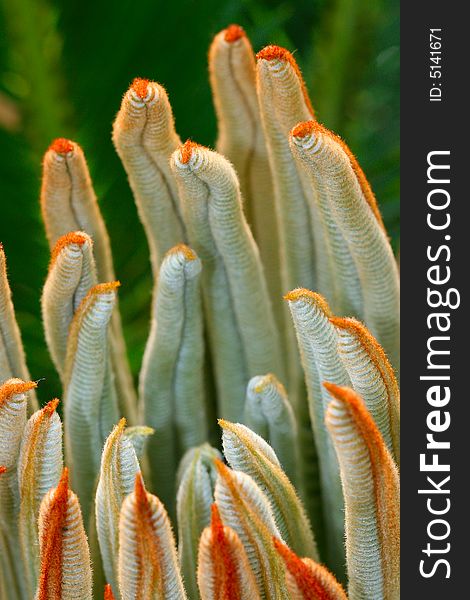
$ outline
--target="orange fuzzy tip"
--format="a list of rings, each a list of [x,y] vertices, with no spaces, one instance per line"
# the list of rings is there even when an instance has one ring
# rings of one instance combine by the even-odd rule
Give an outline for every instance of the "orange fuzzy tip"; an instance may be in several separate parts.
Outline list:
[[[384,229],[382,217],[374,194],[365,174],[362,169],[353,153],[343,139],[320,123],[312,120],[300,123],[293,128],[291,133],[294,137],[301,138],[313,132],[322,134],[331,139],[339,145],[346,154],[366,200],[372,211],[380,226]]]
[[[297,288],[284,295],[284,300],[294,302],[301,300],[310,302],[314,304],[320,308],[328,317],[332,316],[330,308],[326,300],[320,294],[316,293],[304,288]]]
[[[134,492],[136,500],[139,505],[147,504],[148,502],[147,494],[143,480],[141,472],[138,472],[135,479]]]
[[[275,549],[282,558],[286,566],[287,570],[293,578],[303,600],[333,600],[333,597],[306,563],[284,544],[274,537],[273,541]]]
[[[37,600],[47,600],[52,597],[51,592],[56,590],[60,592],[62,577],[62,553],[64,530],[68,507],[69,490],[68,485],[69,476],[67,466],[63,470],[59,483],[53,495],[45,520],[45,525],[43,537],[41,544],[41,569],[37,596]]]
[[[264,60],[268,61],[275,60],[280,60],[289,63],[299,79],[301,86],[305,102],[312,116],[314,116],[314,109],[311,103],[303,77],[299,67],[292,53],[283,47],[273,45],[269,45],[256,54],[256,58],[259,60]]]
[[[315,125],[315,121],[311,120],[310,121],[302,122],[297,125],[293,128],[291,132],[292,136],[299,138],[305,137],[311,133],[314,129]]]
[[[199,145],[198,144],[188,139],[181,147],[180,150],[181,161],[183,164],[187,164],[191,158],[193,149],[197,147]]]
[[[232,24],[225,29],[224,40],[229,43],[233,43],[242,38],[246,36],[244,29],[240,25]]]
[[[5,473],[7,471],[7,467],[3,465],[0,465],[0,475]]]
[[[119,288],[121,284],[118,280],[113,282],[101,283],[91,288],[89,293],[94,295],[97,294],[108,293],[106,292],[114,291],[118,288]]]
[[[113,594],[112,589],[110,584],[108,584],[105,586],[104,593],[104,600],[115,600],[115,598]]]
[[[168,250],[167,254],[170,255],[175,254],[182,253],[187,260],[192,261],[197,259],[197,256],[195,252],[188,246],[184,244],[179,244]]]
[[[328,382],[323,382],[323,385],[332,396],[344,404],[347,408],[368,447],[373,449],[380,454],[387,453],[381,434],[365,405],[362,399],[355,391],[348,387],[338,385]]]
[[[55,261],[57,257],[64,248],[72,244],[76,244],[82,246],[86,242],[90,240],[89,236],[83,233],[77,232],[69,232],[58,239],[52,251],[51,256],[51,264]]]
[[[140,98],[143,100],[147,95],[148,91],[148,86],[150,82],[148,79],[139,78],[135,78],[132,83],[131,88],[136,94]]]
[[[329,320],[335,327],[341,330],[347,331],[356,337],[380,372],[386,369],[393,382],[395,378],[393,369],[382,346],[377,341],[364,324],[353,318],[333,317]],[[398,388],[394,391],[398,392]]]
[[[48,149],[51,150],[58,154],[65,155],[73,151],[74,150],[74,146],[73,142],[65,138],[56,138],[52,143]]]
[[[55,398],[47,403],[42,410],[45,415],[50,417],[55,411],[59,403],[59,399]]]
[[[211,527],[213,531],[218,530],[223,527],[223,525],[218,508],[216,503],[211,504]]]
[[[37,387],[37,383],[32,381],[28,382],[24,382],[19,380],[10,380],[3,384],[0,388],[0,405],[6,401],[10,397],[21,394],[24,394],[32,389]]]

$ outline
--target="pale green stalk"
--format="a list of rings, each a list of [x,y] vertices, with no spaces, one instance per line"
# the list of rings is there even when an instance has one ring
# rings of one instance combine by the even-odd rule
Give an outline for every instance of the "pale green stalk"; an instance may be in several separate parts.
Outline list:
[[[195,599],[199,598],[199,593],[196,575],[197,569],[199,539],[205,527],[210,524],[211,516],[211,506],[214,501],[214,492],[216,477],[214,459],[222,457],[218,451],[207,444],[204,444],[187,452],[182,459],[178,472],[177,514],[178,530],[178,548],[181,570],[189,597]]]
[[[226,459],[233,469],[245,473],[250,476],[260,489],[269,499],[276,523],[282,537],[291,548],[298,554],[318,560],[318,553],[312,529],[304,508],[292,484],[284,472],[275,453],[270,445],[259,436],[243,425],[220,420],[219,423],[223,430],[222,443]]]
[[[118,419],[117,397],[110,369],[108,327],[115,302],[116,284],[96,285],[82,301],[72,321],[68,342],[64,380],[65,447],[67,463],[70,467],[73,485],[80,499],[85,523],[88,527],[95,481],[100,465],[102,447],[111,430]]]
[[[282,378],[281,354],[265,280],[257,247],[243,214],[238,183],[232,167],[223,156],[188,141],[183,147],[172,155],[172,167],[178,181],[189,238],[204,265],[202,279],[206,315],[219,402],[219,414],[232,420],[242,419],[245,390],[249,379],[258,373],[273,372]]]
[[[203,327],[199,280],[201,269],[201,262],[193,251],[186,246],[180,245],[170,250],[162,262],[156,284],[150,334],[145,351],[139,384],[143,413],[143,422],[155,429],[155,435],[148,440],[147,453],[152,473],[152,484],[172,517],[174,516],[175,478],[179,459],[186,450],[207,441],[207,422],[205,414],[205,404],[203,378]]]

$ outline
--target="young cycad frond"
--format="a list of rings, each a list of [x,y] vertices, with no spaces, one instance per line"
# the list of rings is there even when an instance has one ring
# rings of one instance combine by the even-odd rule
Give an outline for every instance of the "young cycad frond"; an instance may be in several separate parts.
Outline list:
[[[9,597],[13,600],[20,599],[25,590],[24,574],[20,550],[18,529],[17,525],[18,521],[19,495],[17,472],[17,467],[21,440],[27,416],[27,396],[36,386],[36,382],[26,382],[14,378],[6,381],[0,387],[0,463],[3,472],[0,478],[0,553],[1,557],[0,589],[8,590]]]
[[[321,233],[321,251],[318,247],[316,289],[327,298],[330,305],[335,312],[341,315],[346,314],[353,314],[359,317],[363,317],[363,302],[361,284],[357,270],[347,242],[335,219],[335,214],[332,206],[334,200],[330,186],[331,173],[327,168],[310,170],[308,184],[312,191],[311,195],[314,203],[317,218],[316,225],[316,231]],[[290,137],[293,154],[295,158],[300,151],[297,146],[307,145],[304,135],[303,123],[294,128]],[[309,152],[313,151],[309,145],[304,151]],[[299,162],[299,169],[302,173],[302,164]],[[316,122],[308,120],[308,124]]]
[[[0,242],[0,383],[5,381],[13,377],[19,377],[25,381],[29,381],[30,377],[26,362],[19,328],[16,319],[13,306],[10,287],[8,282],[6,260],[3,246]],[[33,388],[28,392],[28,414],[30,415],[38,409],[36,395]]]
[[[59,400],[55,398],[43,408],[32,415],[27,423],[23,433],[18,464],[18,480],[20,503],[18,522],[21,549],[25,571],[24,576],[27,583],[29,597],[33,597],[35,591],[37,587],[40,563],[39,558],[39,545],[37,525],[41,502],[47,492],[58,485],[63,468],[62,425],[60,418],[56,411]]]
[[[328,305],[322,296],[304,289],[296,289],[285,296],[290,308],[297,336],[307,386],[311,419],[319,458],[324,515],[328,532],[328,562],[336,572],[340,572],[344,561],[344,523],[343,500],[338,464],[333,446],[324,424],[325,411],[330,398],[325,389],[321,386],[321,382],[327,380],[336,382],[341,385],[350,385],[349,376],[338,354],[336,330],[328,318],[332,316]]]
[[[71,469],[73,486],[80,499],[85,523],[87,527],[95,481],[100,465],[101,449],[113,426],[118,420],[117,397],[112,376],[108,345],[108,326],[114,306],[118,282],[95,285],[82,301],[75,314],[70,326],[64,375],[65,450],[67,463]]]
[[[198,586],[196,577],[198,556],[198,544],[202,531],[210,524],[211,516],[211,506],[214,501],[214,491],[216,479],[216,472],[214,460],[223,458],[220,453],[206,443],[187,452],[181,461],[178,473],[179,482],[177,497],[178,549],[181,568],[189,598],[198,599]]]
[[[202,532],[199,544],[199,555],[197,576],[201,600],[262,600],[245,551],[239,537],[234,530],[223,525],[216,504],[213,503],[211,525]]]
[[[97,487],[95,503],[95,516],[99,545],[103,563],[104,572],[107,580],[113,588],[115,595],[119,598],[118,573],[119,541],[119,520],[121,507],[124,500],[133,490],[136,476],[140,469],[136,454],[131,443],[125,434],[126,420],[122,418],[106,440],[102,455],[100,473]]]
[[[300,121],[313,118],[313,110],[299,69],[292,54],[283,48],[276,46],[269,46],[257,53],[257,81],[260,110],[269,156],[274,186],[276,210],[280,241],[283,293],[301,283],[306,287],[315,286],[315,246],[311,212],[313,204],[309,193],[304,190],[299,172],[289,147],[288,135],[293,126]]]
[[[174,246],[186,240],[185,230],[176,185],[169,166],[169,158],[181,143],[174,127],[173,115],[165,89],[158,84],[145,79],[135,79],[123,98],[121,106],[113,127],[113,141],[127,173],[141,220],[145,230],[150,250],[153,273],[157,275],[159,265],[167,251]]]
[[[326,422],[338,455],[345,498],[346,518],[346,548],[350,598],[355,599],[372,599],[397,600],[400,596],[399,559],[400,532],[399,527],[399,481],[397,468],[378,429],[360,397],[351,389],[328,383],[324,383],[332,398],[327,411]]]
[[[291,600],[347,600],[346,594],[343,588],[329,571],[323,566],[309,558],[300,558],[284,544],[277,539],[274,539],[274,544],[276,549],[283,559],[286,567],[287,584],[289,591]]]
[[[335,317],[330,320],[338,332],[338,349],[350,377],[352,385],[355,391],[363,400],[382,435],[387,446],[399,465],[400,451],[400,394],[398,384],[393,370],[383,349],[363,324],[352,318],[339,318]]]
[[[220,461],[216,460],[218,475],[215,491],[215,498],[223,523],[235,531],[243,544],[261,596],[267,600],[287,600],[288,596],[284,576],[284,568],[273,544],[273,536],[281,538],[281,534],[276,526],[274,516],[268,499],[256,484],[251,477],[240,471],[233,471]]]
[[[217,119],[218,133],[216,150],[231,161],[237,173],[244,202],[244,211],[259,248],[276,319],[281,329],[283,324],[281,295],[282,289],[279,273],[279,244],[276,215],[273,200],[273,189],[271,173],[261,120],[256,88],[256,66],[254,54],[250,43],[243,29],[237,25],[231,25],[215,36],[209,51],[209,65],[210,79]]]
[[[93,239],[93,252],[96,262],[97,277],[100,282],[116,280],[113,264],[110,243],[106,227],[99,208],[83,152],[79,145],[69,140],[60,138],[54,141],[43,158],[43,175],[41,191],[41,209],[49,244],[52,250],[60,237],[75,231],[84,231]],[[120,410],[132,420],[135,415],[135,409],[137,402],[127,358],[119,312],[115,310],[112,320],[112,362],[118,383],[117,387]]]
[[[35,600],[50,600],[54,599],[69,600],[92,600],[92,577],[88,544],[83,524],[79,503],[77,497],[68,487],[68,471],[66,467],[57,486],[48,492],[41,503],[39,516],[40,564],[40,575]]]
[[[295,417],[284,387],[272,373],[262,376],[255,376],[248,382],[243,422],[252,430],[270,443],[282,467],[295,486],[299,480],[297,425]]]
[[[97,277],[91,239],[85,232],[70,232],[58,239],[52,251],[48,275],[44,286],[41,300],[43,321],[46,340],[52,360],[59,374],[63,378],[67,345],[67,341],[70,324],[79,305],[88,292],[97,282]]]
[[[375,198],[365,177],[353,155],[340,139],[315,121],[309,121],[294,128],[291,137],[291,145],[296,158],[307,174],[315,188],[320,187],[317,196],[327,195],[324,199],[328,204],[331,215],[344,237],[355,264],[360,283],[363,305],[362,313],[368,327],[388,353],[394,366],[398,367],[399,343],[399,287],[397,266],[379,214]],[[338,278],[343,280],[342,286],[347,288],[347,274]],[[337,250],[342,258],[346,255],[345,247]],[[326,180],[319,179],[324,173],[328,174]],[[358,290],[354,294],[360,295]]]
[[[245,389],[248,379],[257,374],[271,371],[282,377],[281,356],[268,294],[257,247],[242,211],[240,192],[235,172],[229,162],[218,154],[189,141],[172,155],[172,168],[177,177],[189,239],[204,265],[202,279],[206,315],[216,378],[220,415],[237,421],[242,418]]]
[[[185,245],[180,245],[169,250],[163,261],[155,284],[154,301],[150,334],[145,351],[139,385],[140,395],[143,405],[143,421],[155,429],[155,435],[148,442],[148,455],[154,489],[173,517],[174,512],[175,478],[179,460],[185,451],[206,441],[207,437],[203,375],[204,348],[203,343],[203,322],[199,281],[201,270],[201,262],[193,251]]]
[[[300,555],[318,559],[317,549],[311,527],[303,506],[294,488],[282,469],[277,457],[272,448],[259,436],[243,425],[218,420],[223,432],[222,439],[225,457],[232,468],[249,475],[267,497],[270,502],[277,526],[284,540]]]
[[[122,600],[137,600],[144,598],[151,600],[185,600],[186,596],[181,578],[172,530],[164,507],[157,497],[146,492],[140,473],[138,473],[135,480],[134,492],[125,499],[121,509],[119,528],[120,532],[119,547],[119,586]]]

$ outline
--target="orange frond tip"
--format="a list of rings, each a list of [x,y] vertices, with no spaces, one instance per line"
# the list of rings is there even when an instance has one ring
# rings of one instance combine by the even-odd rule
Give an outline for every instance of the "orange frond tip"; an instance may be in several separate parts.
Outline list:
[[[244,29],[240,26],[235,24],[231,24],[225,29],[224,36],[224,40],[229,43],[233,43],[246,36]]]
[[[167,253],[168,255],[181,253],[188,261],[192,261],[197,259],[197,256],[195,252],[188,246],[184,244],[178,244],[170,249]]]
[[[303,288],[297,288],[284,295],[284,300],[289,302],[306,301],[316,305],[329,317],[331,313],[330,307],[324,297],[317,293],[307,289]]]
[[[75,147],[73,142],[65,138],[58,138],[53,141],[49,147],[49,150],[53,151],[60,155],[66,155],[72,152]]]
[[[218,458],[214,458],[213,461],[217,471],[220,476],[225,477],[228,475],[229,469],[225,463],[221,460]]]
[[[256,58],[259,60],[282,60],[290,63],[297,66],[296,62],[291,52],[284,48],[279,46],[273,45],[268,45],[256,54]]]
[[[138,505],[147,504],[148,502],[147,496],[147,492],[145,486],[141,472],[139,471],[136,476],[134,486],[134,492],[136,500]]]
[[[193,150],[194,149],[198,147],[198,144],[189,139],[181,146],[180,151],[180,159],[182,164],[187,164],[191,158]]]
[[[315,129],[316,122],[312,120],[308,120],[310,121],[305,121],[297,124],[291,131],[291,136],[298,138],[303,138],[312,133]]]
[[[113,594],[112,589],[110,584],[106,584],[104,591],[104,600],[115,600],[115,598]]]
[[[283,560],[288,573],[292,578],[296,588],[300,593],[300,597],[304,600],[347,600],[347,597],[342,587],[331,573],[326,568],[310,559],[303,559],[299,557],[289,548],[277,538],[273,536],[273,543],[276,550]]]
[[[211,527],[214,531],[219,529],[224,526],[223,525],[220,515],[220,513],[217,504],[214,502],[211,506]]]
[[[70,245],[75,244],[81,246],[88,241],[91,243],[91,238],[86,234],[82,232],[69,232],[58,239],[51,253],[51,264],[54,262],[63,249]]]
[[[67,499],[67,496],[69,487],[69,471],[67,467],[64,467],[54,496],[56,500],[57,499],[62,498]]]
[[[5,473],[6,471],[7,473],[7,467],[3,465],[0,465],[0,475]]]
[[[0,386],[0,405],[6,401],[10,397],[20,394],[24,394],[32,389],[37,388],[37,382],[33,381],[25,382],[19,379],[10,379]]]
[[[59,403],[60,402],[58,398],[55,398],[47,403],[42,410],[43,410],[43,413],[50,418],[55,411]]]
[[[135,78],[131,84],[131,88],[140,99],[144,100],[148,93],[148,86],[151,80],[142,78]]]
[[[113,291],[120,287],[121,284],[120,281],[115,281],[113,282],[101,283],[91,288],[90,293],[94,294],[94,295],[106,293]]]

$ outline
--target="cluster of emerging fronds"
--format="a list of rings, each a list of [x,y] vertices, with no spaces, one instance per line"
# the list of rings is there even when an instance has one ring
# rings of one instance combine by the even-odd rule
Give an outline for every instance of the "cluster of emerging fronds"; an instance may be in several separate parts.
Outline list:
[[[0,254],[0,408],[0,594],[2,599],[66,600],[99,598],[144,599],[247,600],[266,599],[391,600],[399,597],[399,394],[394,369],[398,369],[398,282],[396,266],[373,193],[359,165],[343,141],[317,122],[299,70],[290,52],[271,45],[255,56],[242,29],[233,25],[216,36],[209,53],[211,82],[219,126],[217,152],[178,138],[166,91],[155,82],[137,78],[125,95],[114,125],[113,140],[126,170],[148,241],[155,283],[150,330],[136,394],[126,358],[110,244],[80,146],[65,139],[56,140],[45,154],[41,206],[52,256],[41,302],[48,349],[61,379],[64,434],[55,399],[39,410],[24,358],[8,287],[3,250]],[[347,581],[347,595],[339,581]]]

